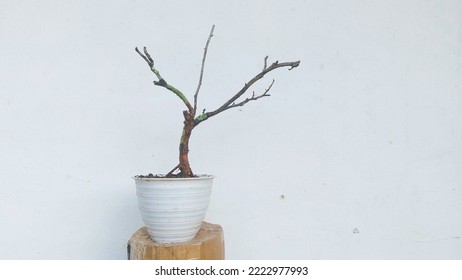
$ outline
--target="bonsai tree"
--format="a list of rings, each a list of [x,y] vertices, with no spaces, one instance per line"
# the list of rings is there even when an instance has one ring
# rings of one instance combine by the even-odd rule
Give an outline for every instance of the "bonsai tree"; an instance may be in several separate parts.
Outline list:
[[[240,99],[249,89],[255,83],[264,77],[268,73],[276,69],[286,67],[290,70],[299,66],[300,61],[288,62],[282,62],[276,61],[268,66],[268,55],[264,59],[263,69],[246,83],[241,89],[219,107],[215,110],[209,111],[204,110],[198,114],[197,111],[198,98],[203,78],[205,62],[208,49],[214,30],[215,26],[213,25],[205,45],[202,60],[198,85],[193,97],[193,103],[190,102],[184,93],[166,81],[161,75],[159,71],[155,66],[154,61],[144,46],[143,53],[137,48],[135,48],[136,52],[145,60],[151,70],[158,79],[154,81],[154,85],[162,87],[174,93],[184,104],[187,108],[183,112],[184,119],[182,135],[179,146],[179,162],[171,171],[166,174],[166,177],[193,177],[195,176],[191,168],[188,155],[189,153],[189,142],[193,129],[205,121],[227,110],[245,105],[250,102],[265,97],[270,96],[268,93],[271,89],[275,81],[274,78],[266,90],[260,94],[253,93],[248,97],[244,99]],[[178,174],[173,174],[178,171]]]

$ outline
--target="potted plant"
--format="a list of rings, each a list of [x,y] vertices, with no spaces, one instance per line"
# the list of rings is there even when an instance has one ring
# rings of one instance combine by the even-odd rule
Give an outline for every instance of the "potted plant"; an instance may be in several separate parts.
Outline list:
[[[207,39],[203,54],[198,84],[191,103],[184,93],[165,80],[155,66],[154,61],[145,46],[142,53],[137,47],[136,52],[143,58],[157,78],[153,84],[157,86],[162,87],[176,95],[184,104],[186,108],[183,112],[184,122],[179,148],[179,161],[177,165],[164,175],[139,175],[134,177],[136,185],[139,207],[143,220],[150,235],[153,240],[161,243],[184,242],[194,238],[205,216],[211,192],[212,182],[214,177],[210,175],[196,175],[191,168],[189,160],[189,141],[194,128],[211,118],[227,110],[245,105],[250,102],[267,96],[274,83],[274,79],[263,93],[257,94],[253,92],[249,97],[241,98],[253,84],[260,80],[268,73],[276,69],[286,67],[290,70],[299,66],[300,61],[286,62],[277,61],[268,65],[268,56],[264,57],[263,69],[252,78],[236,93],[219,107],[214,110],[198,112],[198,98],[203,79],[204,69],[209,44],[213,36],[215,26],[213,26]]]

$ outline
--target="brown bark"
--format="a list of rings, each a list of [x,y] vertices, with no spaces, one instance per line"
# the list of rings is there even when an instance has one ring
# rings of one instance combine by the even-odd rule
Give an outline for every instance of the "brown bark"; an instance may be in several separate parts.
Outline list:
[[[189,111],[183,111],[184,119],[184,123],[182,135],[179,147],[179,163],[178,167],[180,171],[179,176],[182,177],[190,177],[194,176],[193,172],[191,169],[189,161],[189,141],[192,131],[195,126],[194,117],[194,113]]]

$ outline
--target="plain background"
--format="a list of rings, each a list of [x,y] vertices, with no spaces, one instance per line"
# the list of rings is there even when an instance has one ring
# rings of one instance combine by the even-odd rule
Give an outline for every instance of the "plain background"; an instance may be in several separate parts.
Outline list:
[[[207,221],[224,226],[227,259],[462,259],[462,1],[300,1],[0,1],[0,259],[125,259],[127,239],[143,224],[138,211],[132,175],[168,172],[176,163],[178,142],[181,131],[183,104],[174,94],[152,84],[155,77],[133,48],[147,46],[164,78],[192,98],[198,80],[203,48],[212,24],[217,26],[210,46],[202,89],[199,99],[199,109],[214,110],[263,68],[263,58],[268,54],[270,62],[301,60],[300,67],[292,71],[280,70],[270,74],[252,89],[258,94],[275,78],[271,96],[212,118],[196,129],[192,137],[190,158],[194,172],[216,175]]]

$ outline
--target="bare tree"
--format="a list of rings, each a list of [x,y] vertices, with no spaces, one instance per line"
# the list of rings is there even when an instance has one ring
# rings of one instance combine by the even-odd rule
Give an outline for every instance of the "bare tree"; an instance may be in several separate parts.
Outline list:
[[[271,89],[275,81],[273,80],[266,90],[259,94],[253,92],[251,96],[244,99],[240,99],[249,89],[255,83],[264,77],[268,73],[276,69],[286,67],[290,70],[299,66],[300,61],[288,62],[281,62],[276,61],[268,66],[268,55],[264,59],[263,69],[246,83],[242,88],[222,105],[213,111],[203,111],[197,115],[197,108],[199,93],[202,83],[206,58],[209,44],[213,36],[215,26],[213,24],[205,46],[202,61],[198,85],[194,95],[194,100],[192,105],[185,95],[181,91],[170,84],[162,77],[159,71],[155,68],[154,61],[145,46],[142,53],[138,48],[135,48],[136,52],[146,61],[152,71],[156,76],[158,80],[154,81],[154,85],[163,87],[172,92],[180,98],[186,107],[186,110],[183,111],[184,120],[183,130],[179,147],[179,163],[165,177],[193,177],[195,176],[190,166],[189,159],[189,142],[193,129],[206,120],[229,109],[241,106],[264,97],[270,96],[268,93]],[[178,174],[173,173],[179,170]]]

